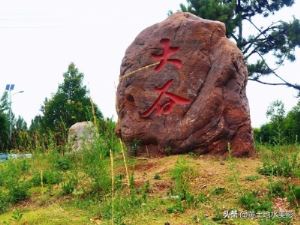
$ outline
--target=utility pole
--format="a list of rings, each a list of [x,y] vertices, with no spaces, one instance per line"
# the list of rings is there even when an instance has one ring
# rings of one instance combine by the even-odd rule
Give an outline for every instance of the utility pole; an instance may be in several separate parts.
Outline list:
[[[15,84],[7,84],[6,87],[6,91],[8,92],[9,108],[9,142],[11,145],[12,133],[13,124],[12,111],[12,96],[19,93],[23,93],[25,91],[19,91],[12,94],[13,89],[14,91]]]
[[[6,91],[8,92],[9,108],[9,143],[11,143],[12,131],[12,93],[11,93],[14,89],[15,84],[7,84],[6,87]]]

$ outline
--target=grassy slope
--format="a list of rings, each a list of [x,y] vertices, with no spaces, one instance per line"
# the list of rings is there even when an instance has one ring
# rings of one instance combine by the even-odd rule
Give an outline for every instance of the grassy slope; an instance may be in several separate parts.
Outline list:
[[[137,159],[130,167],[130,171],[134,171],[135,181],[135,186],[140,187],[148,180],[150,184],[150,190],[146,202],[136,213],[132,212],[125,216],[124,220],[125,224],[137,224],[161,225],[168,222],[172,225],[209,224],[217,224],[211,219],[219,213],[223,214],[223,210],[236,209],[243,210],[239,204],[238,200],[241,195],[247,191],[257,191],[262,195],[266,194],[270,178],[257,174],[257,169],[262,163],[260,158],[224,160],[225,159],[209,156],[202,156],[198,157],[190,155],[184,155],[182,156],[172,156],[155,159]],[[84,199],[76,197],[76,195],[64,196],[59,195],[59,185],[55,185],[51,191],[41,191],[39,187],[31,189],[31,198],[15,206],[8,211],[0,216],[0,225],[4,220],[12,224],[37,224],[41,225],[56,224],[110,224],[110,220],[105,220],[99,216],[99,208],[101,208],[101,203],[91,199]],[[173,185],[170,173],[179,157],[185,158],[190,166],[198,173],[190,182],[191,192],[197,194],[202,193],[208,197],[208,200],[196,207],[191,207],[183,213],[173,213],[169,214],[166,209],[174,204],[174,201],[168,198],[168,193]],[[237,219],[233,220],[226,220],[227,224],[258,224],[257,220],[243,219]],[[293,183],[300,183],[299,178],[274,178],[272,179]],[[11,218],[17,208],[23,215],[19,222],[16,222]],[[121,163],[117,161],[115,174],[126,173]],[[299,214],[294,217],[293,224],[300,224],[300,219]],[[280,207],[290,209],[288,202],[283,202]],[[213,194],[216,189],[221,189],[225,192],[220,194]],[[126,194],[126,187],[125,191],[118,193],[118,197]],[[46,163],[40,163],[40,167],[46,167]],[[154,179],[158,174],[161,179]],[[255,177],[249,180],[249,176]]]

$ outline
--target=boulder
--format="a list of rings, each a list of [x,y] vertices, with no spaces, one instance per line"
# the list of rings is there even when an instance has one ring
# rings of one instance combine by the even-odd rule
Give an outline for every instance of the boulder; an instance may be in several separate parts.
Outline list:
[[[248,101],[246,95],[246,87],[248,75],[247,69],[241,52],[234,43],[227,38],[224,23],[203,19],[188,13],[175,13],[165,20],[142,31],[128,48],[122,61],[116,97],[117,99],[116,106],[118,117],[116,133],[129,147],[138,141],[139,145],[138,154],[160,155],[193,152],[201,154],[207,153],[220,155],[227,154],[230,149],[233,156],[248,156],[254,152],[253,141]]]
[[[92,122],[88,121],[83,121],[85,122],[78,122],[74,124],[69,128],[68,137],[68,143],[71,147],[73,151],[77,151],[82,149],[87,145],[88,145],[92,144],[97,134],[97,130]]]

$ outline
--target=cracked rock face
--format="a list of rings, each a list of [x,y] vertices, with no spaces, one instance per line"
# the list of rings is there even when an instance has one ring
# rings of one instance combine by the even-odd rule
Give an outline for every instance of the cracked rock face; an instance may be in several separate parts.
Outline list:
[[[231,151],[234,156],[247,156],[254,152],[253,141],[248,102],[245,92],[247,80],[247,69],[244,63],[242,54],[235,44],[228,40],[225,35],[225,24],[215,21],[205,20],[188,13],[176,13],[164,21],[148,28],[141,32],[127,50],[121,66],[120,79],[117,91],[117,105],[118,121],[116,131],[118,135],[129,147],[134,148],[138,154],[161,155],[183,153],[187,152],[219,154],[227,154],[230,146]]]

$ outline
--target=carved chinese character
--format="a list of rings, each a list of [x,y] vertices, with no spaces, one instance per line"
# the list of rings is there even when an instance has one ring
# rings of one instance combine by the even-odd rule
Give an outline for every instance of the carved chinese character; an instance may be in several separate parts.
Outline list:
[[[154,89],[159,93],[158,97],[150,107],[150,108],[141,114],[142,117],[149,117],[155,111],[155,115],[159,116],[164,114],[166,115],[171,113],[176,104],[179,105],[185,105],[190,103],[191,101],[190,100],[174,94],[170,92],[167,92],[173,81],[174,80],[168,80],[162,87]],[[161,103],[161,101],[165,95],[166,98],[167,96],[167,100]]]
[[[178,69],[182,68],[182,64],[181,60],[177,59],[175,59],[169,58],[180,48],[178,47],[171,47],[170,44],[170,40],[168,39],[163,39],[159,42],[162,44],[163,49],[163,53],[159,55],[153,54],[152,55],[154,58],[160,60],[160,62],[155,68],[156,71],[160,71],[167,62],[168,64],[168,62],[174,65]]]

